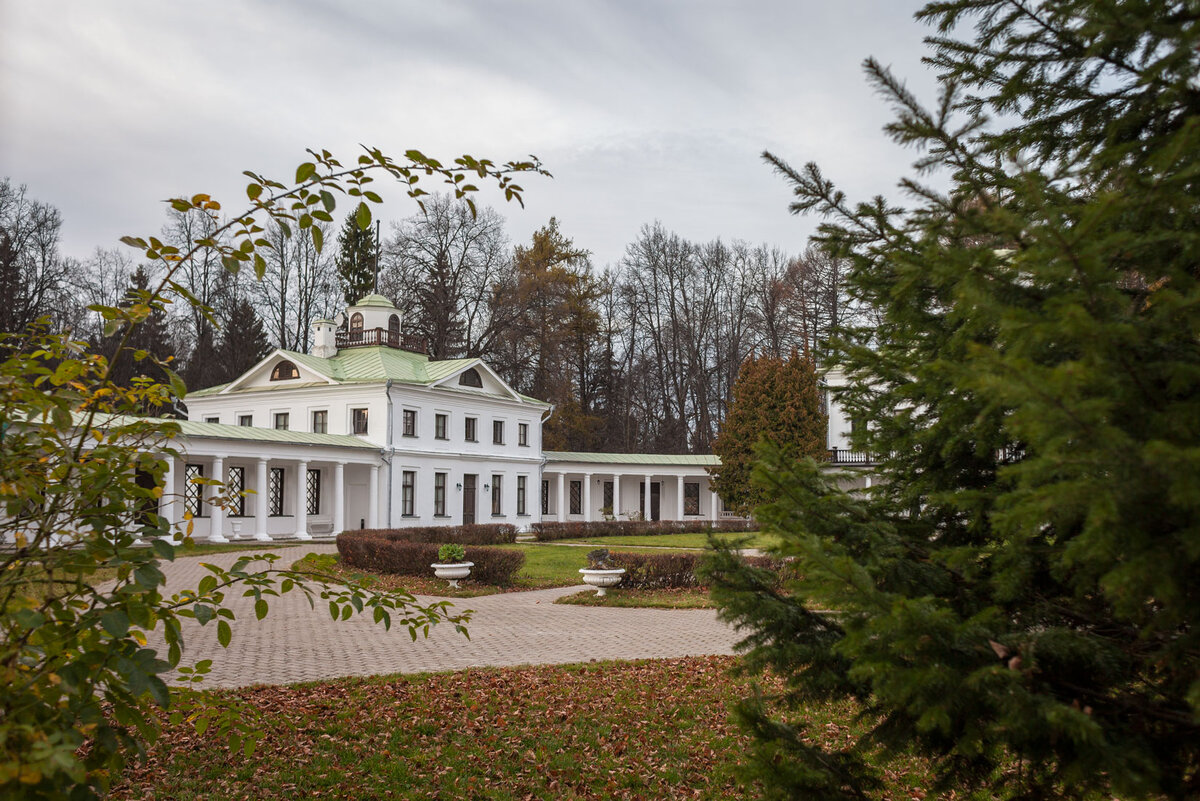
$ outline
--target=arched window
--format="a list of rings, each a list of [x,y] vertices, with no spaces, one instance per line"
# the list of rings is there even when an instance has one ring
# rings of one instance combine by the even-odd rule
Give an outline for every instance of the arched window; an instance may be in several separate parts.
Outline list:
[[[352,341],[361,341],[363,329],[363,314],[356,312],[350,317],[350,337]]]
[[[285,360],[276,364],[272,371],[270,379],[272,381],[290,380],[299,378],[299,372],[294,363]]]
[[[459,385],[480,388],[483,386],[481,377],[478,371],[474,368],[470,368],[462,373],[459,378]]]
[[[400,327],[400,317],[396,314],[389,315],[388,326],[388,344],[393,347],[399,347]]]

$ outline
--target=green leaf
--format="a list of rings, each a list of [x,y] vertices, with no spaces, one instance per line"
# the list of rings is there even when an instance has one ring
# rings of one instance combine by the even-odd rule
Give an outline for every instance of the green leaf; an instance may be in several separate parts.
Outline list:
[[[297,167],[295,181],[296,184],[303,184],[312,178],[316,173],[316,165],[311,162],[305,162]]]
[[[260,620],[266,616],[268,612],[268,602],[264,599],[260,598],[255,601],[255,610],[256,618]]]
[[[319,226],[314,226],[310,229],[314,246],[314,247],[318,253],[321,253],[323,248],[323,232]]]
[[[222,646],[227,648],[230,643],[232,635],[232,632],[228,622],[224,620],[219,620],[217,629],[218,641]]]
[[[101,617],[101,625],[105,631],[115,638],[124,637],[128,632],[130,625],[130,620],[127,614],[121,609],[113,609],[104,613]]]
[[[360,230],[365,230],[370,226],[372,217],[371,211],[366,202],[360,202],[356,210],[355,215],[356,222]]]

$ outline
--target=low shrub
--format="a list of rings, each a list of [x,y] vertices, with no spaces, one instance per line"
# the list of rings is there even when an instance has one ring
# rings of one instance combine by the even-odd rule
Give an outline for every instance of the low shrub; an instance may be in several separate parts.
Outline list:
[[[684,589],[704,586],[698,569],[706,554],[684,552],[678,553],[615,552],[610,555],[609,560],[613,568],[624,568],[626,572],[620,587],[632,589]],[[777,572],[782,564],[777,558],[764,556],[742,557],[752,565]]]
[[[351,533],[379,536],[398,541],[452,543],[464,545],[485,545],[510,544],[515,542],[518,531],[517,527],[511,524],[475,524],[477,525],[412,527],[388,529],[363,529]]]
[[[756,522],[748,520],[719,521],[693,520],[689,521],[639,521],[545,522],[531,524],[531,530],[539,541],[630,535],[659,535],[683,533],[738,532],[756,531],[759,527]]]
[[[415,542],[390,536],[390,531],[353,531],[340,534],[336,543],[342,563],[353,568],[376,573],[423,576],[430,575],[430,565],[439,561],[439,545],[429,542]],[[517,573],[524,564],[525,555],[519,551],[474,546],[466,548],[465,560],[474,563],[471,578],[480,583],[506,586],[514,583]]]

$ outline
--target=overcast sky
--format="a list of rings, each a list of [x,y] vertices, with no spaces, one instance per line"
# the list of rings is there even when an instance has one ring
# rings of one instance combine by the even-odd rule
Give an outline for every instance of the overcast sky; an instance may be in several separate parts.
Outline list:
[[[870,55],[893,67],[924,100],[933,99],[934,78],[919,62],[927,29],[910,18],[921,3],[907,0],[640,1],[409,2],[405,0],[243,0],[239,2],[0,0],[0,175],[28,185],[29,193],[62,209],[64,251],[80,258],[126,234],[156,234],[164,220],[163,198],[206,191],[232,210],[243,198],[245,168],[287,180],[308,147],[326,148],[349,162],[361,142],[398,157],[413,146],[445,161],[465,152],[502,161],[537,154],[555,178],[527,180],[525,210],[490,193],[481,198],[505,215],[513,241],[523,241],[550,216],[601,265],[617,262],[642,225],[657,220],[690,240],[739,239],[800,251],[815,222],[788,214],[789,189],[759,158],[765,148],[799,166],[813,159],[854,198],[894,191],[912,156],[880,132],[891,113],[865,81],[860,63]],[[383,219],[400,219],[416,209],[402,196],[383,207]]]

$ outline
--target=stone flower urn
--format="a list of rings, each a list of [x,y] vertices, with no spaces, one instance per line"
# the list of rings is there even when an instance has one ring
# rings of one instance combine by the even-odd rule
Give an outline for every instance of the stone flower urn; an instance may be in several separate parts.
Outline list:
[[[615,586],[620,583],[626,571],[622,568],[615,569],[593,568],[584,568],[579,570],[583,578],[584,583],[598,588],[597,597],[605,597],[607,588]]]
[[[473,562],[458,562],[454,563],[435,563],[431,565],[435,572],[436,578],[447,580],[450,587],[459,588],[458,581],[468,577],[473,566]]]

